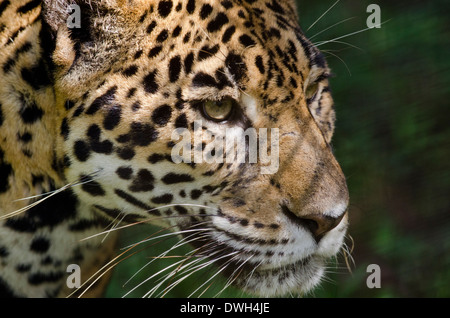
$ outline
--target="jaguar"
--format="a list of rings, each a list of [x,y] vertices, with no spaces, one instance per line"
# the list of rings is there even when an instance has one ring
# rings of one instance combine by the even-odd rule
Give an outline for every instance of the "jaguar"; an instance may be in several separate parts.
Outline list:
[[[82,296],[100,297],[109,281],[109,270],[94,278],[118,256],[118,226],[152,224],[168,229],[192,246],[193,250],[185,259],[206,259],[235,286],[248,293],[266,297],[308,293],[321,282],[328,261],[342,249],[347,231],[349,195],[344,175],[333,153],[331,140],[335,126],[335,112],[329,81],[331,73],[323,54],[307,38],[299,25],[295,1],[266,0],[2,0],[0,7],[0,296],[5,297],[67,297],[73,291],[68,286],[68,266],[75,264],[81,269],[82,281],[92,280]],[[175,160],[174,150],[181,145],[173,133],[180,130],[195,135],[195,126],[203,133],[201,141],[183,144],[181,148],[195,157],[197,153],[221,156],[231,149],[211,150],[208,134],[217,138],[231,135],[250,139],[244,135],[250,127],[260,135],[263,129],[279,133],[260,147],[277,154],[277,169],[264,170],[268,164],[259,159],[255,162],[232,160]],[[250,157],[253,147],[244,145],[245,156]]]

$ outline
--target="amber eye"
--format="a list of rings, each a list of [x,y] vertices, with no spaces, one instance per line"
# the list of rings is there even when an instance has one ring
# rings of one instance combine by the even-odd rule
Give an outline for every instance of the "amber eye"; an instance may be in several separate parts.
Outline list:
[[[316,82],[308,86],[305,92],[305,96],[307,101],[309,102],[314,99],[318,91],[319,87],[319,83]]]
[[[207,100],[202,103],[202,109],[204,116],[208,119],[218,122],[222,122],[227,120],[231,115],[233,111],[235,102],[230,98],[226,98],[219,101]]]

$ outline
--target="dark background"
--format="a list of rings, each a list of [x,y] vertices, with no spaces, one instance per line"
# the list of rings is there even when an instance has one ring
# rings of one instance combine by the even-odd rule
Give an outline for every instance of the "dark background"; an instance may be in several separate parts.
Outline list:
[[[337,1],[333,0],[299,1],[300,24],[308,36],[324,52],[335,75],[331,83],[337,114],[337,122],[333,145],[335,153],[347,177],[351,200],[349,211],[351,224],[349,232],[354,242],[347,240],[347,244],[353,247],[352,274],[348,270],[342,255],[329,265],[323,284],[307,297],[450,297],[450,127],[449,123],[450,71],[450,4],[447,0],[423,1],[377,1],[341,0],[323,17],[307,31],[309,27]],[[122,284],[151,259],[148,255],[157,256],[159,252],[146,250],[121,263],[107,294],[112,297],[120,296],[150,275],[178,259],[159,260],[143,270],[144,274],[133,278],[124,288]],[[366,20],[369,15],[365,10],[371,2],[380,5],[382,26],[334,41],[330,40],[367,28]],[[166,296],[183,297],[194,291],[210,272],[206,271],[190,280],[186,280]],[[368,289],[365,281],[369,275],[366,271],[368,264],[379,264],[381,272],[381,288]],[[221,296],[226,297],[248,296],[229,288]],[[136,243],[135,229],[124,232],[124,238]],[[151,281],[132,296],[141,296],[155,284]],[[203,296],[215,296],[214,287],[219,284],[215,281]],[[161,253],[166,248],[160,244],[156,244]],[[147,230],[141,230],[141,235],[147,236]]]

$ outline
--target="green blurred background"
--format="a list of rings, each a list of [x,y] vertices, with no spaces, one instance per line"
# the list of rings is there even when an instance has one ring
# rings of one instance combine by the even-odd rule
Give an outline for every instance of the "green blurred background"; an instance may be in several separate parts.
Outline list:
[[[305,1],[298,0],[301,26],[324,53],[335,76],[331,82],[338,117],[333,144],[335,153],[347,177],[351,200],[350,209],[350,234],[354,241],[352,273],[347,270],[342,256],[329,266],[328,274],[322,285],[307,297],[450,297],[450,134],[449,113],[450,83],[450,4],[449,0],[419,1],[376,1],[342,0],[335,4],[336,0]],[[161,244],[155,244],[159,252],[149,248],[122,262],[114,274],[114,279],[107,293],[109,297],[121,296],[144,279],[178,259],[157,260],[124,286],[123,285],[136,271],[165,249]],[[382,28],[371,29],[333,42],[322,43],[366,28],[367,6],[371,3],[377,3],[381,9]],[[192,279],[185,281],[167,295],[171,297],[184,297],[196,289],[212,272],[205,271]],[[378,264],[381,270],[381,288],[369,289],[365,282],[369,275],[366,271],[368,264]],[[135,228],[123,231],[123,245],[137,240],[136,235],[147,237],[150,229],[141,227],[137,235]],[[213,297],[222,286],[215,281],[203,296]],[[141,296],[154,285],[154,281],[145,284],[130,296]],[[248,296],[229,287],[221,296],[226,297]],[[334,4],[333,8],[310,29],[306,30]],[[188,253],[187,248],[174,254]]]

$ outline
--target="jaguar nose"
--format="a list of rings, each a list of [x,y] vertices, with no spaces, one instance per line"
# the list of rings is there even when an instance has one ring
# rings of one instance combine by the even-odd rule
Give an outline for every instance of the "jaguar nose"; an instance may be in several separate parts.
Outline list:
[[[300,218],[300,222],[311,232],[317,242],[319,242],[322,237],[328,232],[335,228],[341,221],[345,214],[344,213],[337,217],[335,217],[326,215],[322,215],[312,214],[304,216]]]
[[[293,213],[287,206],[283,205],[282,208],[283,214],[289,218],[293,223],[297,224],[306,229],[310,231],[316,241],[319,242],[322,237],[327,233],[336,227],[342,220],[346,213],[346,211],[336,216],[325,214],[310,214],[299,216]]]

